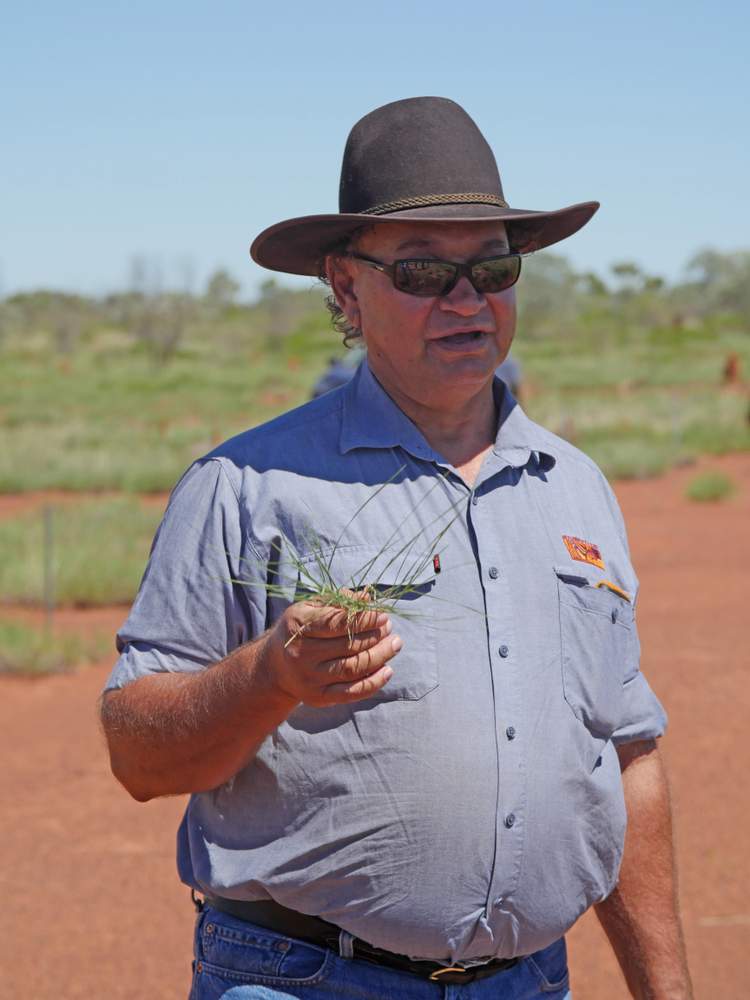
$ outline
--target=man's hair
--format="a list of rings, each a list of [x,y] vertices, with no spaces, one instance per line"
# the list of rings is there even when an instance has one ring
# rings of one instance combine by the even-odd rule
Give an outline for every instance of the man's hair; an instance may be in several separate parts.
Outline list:
[[[325,299],[325,305],[330,315],[333,328],[342,335],[342,342],[345,347],[350,348],[362,339],[362,333],[360,329],[349,322],[343,310],[339,305],[333,293],[329,293]],[[326,286],[330,284],[325,273],[321,273],[320,279]]]
[[[362,340],[362,330],[350,322],[336,300],[335,296],[332,292],[326,296],[325,305],[330,314],[333,328],[342,335],[344,347],[350,348]],[[370,228],[372,224],[365,224],[329,248],[324,256],[318,261],[318,277],[323,284],[330,288],[330,283],[326,269],[326,258],[341,256],[355,248],[356,241],[363,232]]]

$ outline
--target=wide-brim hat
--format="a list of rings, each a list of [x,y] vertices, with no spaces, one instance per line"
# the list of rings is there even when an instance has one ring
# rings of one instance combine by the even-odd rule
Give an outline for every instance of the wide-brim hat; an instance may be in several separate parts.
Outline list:
[[[498,167],[490,147],[473,119],[454,101],[436,97],[420,97],[393,102],[371,112],[354,125],[347,140],[342,163],[338,213],[312,215],[284,220],[260,232],[249,250],[256,263],[273,270],[304,275],[319,275],[326,253],[339,246],[359,228],[369,223],[420,222],[465,223],[492,220],[505,223],[511,249],[526,254],[565,239],[586,224],[600,206],[595,200],[550,211],[511,208],[504,198]]]

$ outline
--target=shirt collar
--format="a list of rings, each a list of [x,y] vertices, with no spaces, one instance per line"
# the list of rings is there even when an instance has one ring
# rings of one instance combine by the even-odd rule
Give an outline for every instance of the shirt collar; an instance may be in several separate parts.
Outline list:
[[[433,461],[441,461],[440,457],[430,446],[415,424],[406,416],[385,391],[372,373],[365,357],[354,377],[345,387],[340,445],[341,452],[346,453],[357,448],[384,448],[401,447],[417,458]]]
[[[421,432],[388,395],[375,377],[364,358],[357,372],[344,389],[342,425],[340,436],[340,451],[344,454],[356,448],[384,448],[401,447],[416,458],[445,464],[445,460],[431,448]],[[518,468],[526,466],[533,455],[545,471],[555,465],[555,457],[550,454],[548,441],[542,439],[541,429],[528,418],[503,382],[496,377],[493,390],[499,403],[498,431],[492,452],[506,464]]]

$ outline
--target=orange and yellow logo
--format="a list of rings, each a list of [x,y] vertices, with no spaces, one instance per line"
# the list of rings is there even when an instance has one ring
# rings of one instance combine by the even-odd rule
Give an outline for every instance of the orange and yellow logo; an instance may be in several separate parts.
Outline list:
[[[599,547],[595,544],[573,536],[562,535],[563,541],[572,559],[578,561],[588,563],[604,570],[605,566]]]

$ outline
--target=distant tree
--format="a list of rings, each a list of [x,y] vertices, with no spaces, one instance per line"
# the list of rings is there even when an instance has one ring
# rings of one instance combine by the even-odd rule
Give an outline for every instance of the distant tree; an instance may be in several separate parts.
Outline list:
[[[692,294],[693,306],[699,313],[705,315],[712,312],[718,312],[734,314],[750,327],[750,251],[739,251],[724,253],[707,248],[695,254],[689,261],[686,270],[689,281],[685,290],[688,295]]]
[[[285,288],[273,278],[269,278],[260,285],[257,309],[261,318],[261,327],[264,332],[267,345],[273,351],[281,350],[284,341],[312,311],[321,311],[322,299],[319,294]]]
[[[644,281],[644,275],[639,265],[631,261],[614,262],[610,267],[610,270],[615,279],[615,291],[622,297],[628,297],[636,294],[642,289]]]
[[[59,354],[66,355],[72,354],[78,343],[86,318],[86,306],[82,299],[74,296],[64,296],[51,316],[51,321],[56,349]]]
[[[196,301],[189,291],[164,291],[162,287],[162,270],[159,264],[140,255],[131,260],[131,292],[123,298],[125,324],[146,347],[156,362],[164,364],[173,356],[182,340],[188,325],[196,316]]]
[[[624,332],[635,327],[656,326],[670,323],[673,318],[673,311],[666,295],[666,283],[661,276],[648,274],[634,261],[620,261],[612,264],[610,268],[614,281],[611,293],[611,308],[616,325]]]
[[[212,274],[207,282],[204,297],[208,305],[216,309],[223,310],[234,304],[241,287],[226,269],[219,269]]]
[[[578,304],[576,291],[577,277],[566,257],[545,251],[525,261],[521,279],[517,287],[521,328],[527,336],[543,336],[549,334],[558,334],[575,321],[578,310]]]
[[[731,283],[735,269],[733,255],[725,254],[710,248],[704,248],[692,256],[688,262],[686,268],[688,279],[705,289],[717,289]]]
[[[18,293],[5,301],[8,314],[12,319],[12,326],[28,334],[37,333],[45,333],[51,335],[54,347],[58,353],[66,355],[73,352],[84,329],[94,322],[96,310],[96,301],[79,295],[43,289],[32,292]]]
[[[585,295],[595,297],[604,297],[609,294],[609,290],[605,282],[596,273],[589,271],[576,276],[577,288]]]

